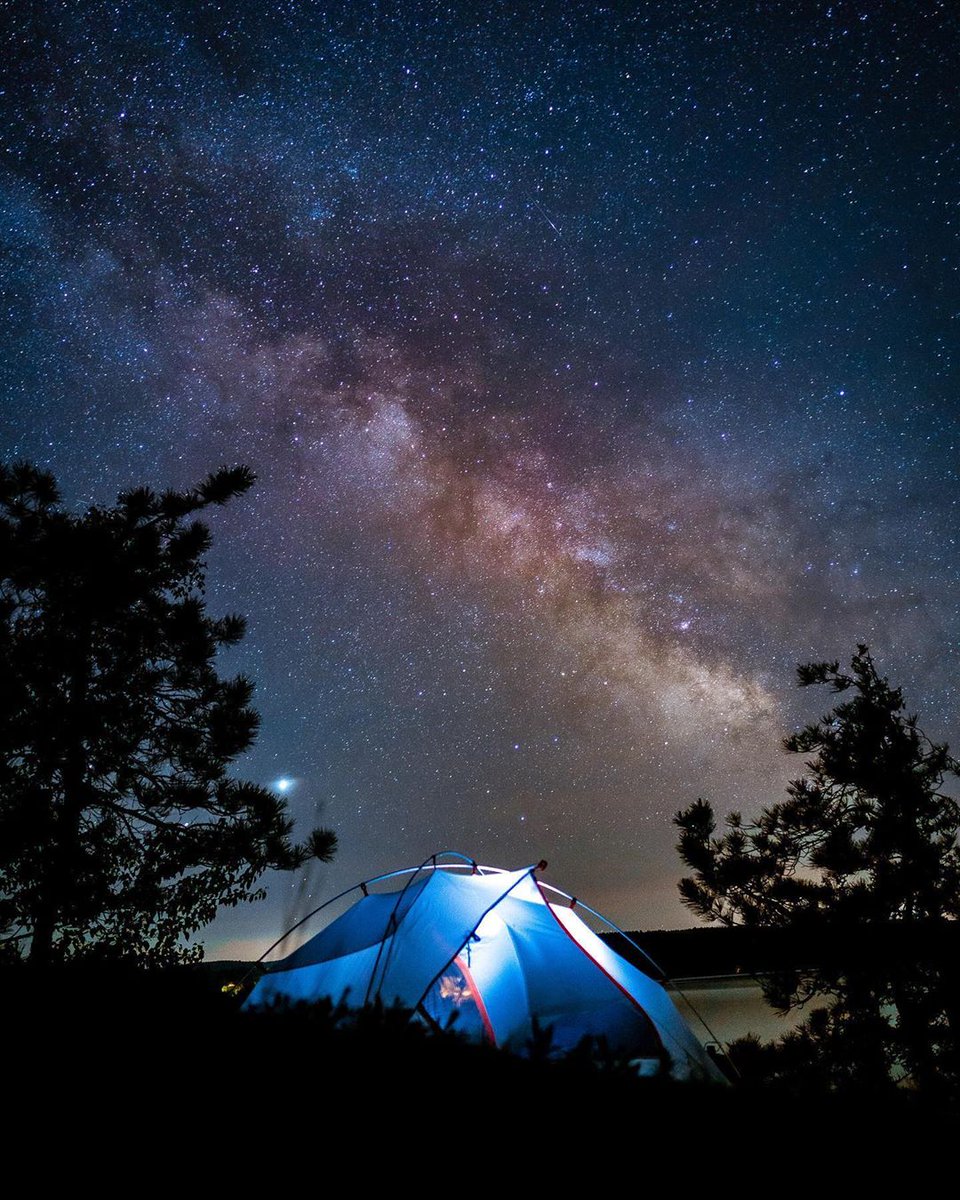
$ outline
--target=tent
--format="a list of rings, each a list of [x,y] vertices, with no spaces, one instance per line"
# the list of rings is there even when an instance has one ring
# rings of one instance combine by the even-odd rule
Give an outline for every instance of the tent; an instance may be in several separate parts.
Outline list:
[[[270,965],[245,1002],[250,1009],[285,1002],[328,1000],[351,1007],[374,1001],[402,1005],[430,1024],[453,1029],[524,1055],[538,1037],[549,1036],[550,1052],[566,1053],[586,1038],[601,1040],[613,1053],[628,1055],[649,1071],[665,1068],[674,1078],[723,1078],[661,984],[613,951],[575,912],[578,901],[540,882],[534,866],[515,871],[480,867],[467,858],[461,863],[438,863],[436,855],[424,865],[356,885],[361,897],[342,915],[284,959]],[[370,891],[373,884],[406,878],[402,886],[385,892]]]

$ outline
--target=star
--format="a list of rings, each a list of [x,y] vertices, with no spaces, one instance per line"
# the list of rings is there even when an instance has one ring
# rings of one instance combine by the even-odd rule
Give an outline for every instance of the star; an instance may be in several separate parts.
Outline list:
[[[334,890],[451,847],[508,868],[529,860],[528,830],[565,883],[630,928],[686,924],[671,814],[700,794],[722,811],[769,802],[790,775],[780,738],[814,716],[793,682],[796,662],[840,658],[866,640],[889,677],[910,679],[910,704],[948,739],[960,723],[957,344],[948,334],[960,297],[951,251],[956,39],[937,0],[916,0],[907,23],[891,9],[835,37],[812,10],[745,19],[743,5],[617,7],[511,6],[479,25],[459,6],[401,5],[388,22],[357,20],[318,4],[159,6],[134,0],[109,12],[89,3],[48,31],[14,5],[5,57],[8,121],[0,196],[10,253],[0,259],[0,442],[5,460],[29,459],[54,473],[69,505],[110,504],[121,489],[191,487],[221,463],[249,463],[259,478],[248,498],[212,516],[206,602],[211,614],[242,613],[248,630],[222,667],[252,680],[260,733],[234,769],[286,800],[297,830],[330,824],[342,846],[322,880]],[[288,914],[272,892],[263,904],[219,917],[223,937],[271,939]]]

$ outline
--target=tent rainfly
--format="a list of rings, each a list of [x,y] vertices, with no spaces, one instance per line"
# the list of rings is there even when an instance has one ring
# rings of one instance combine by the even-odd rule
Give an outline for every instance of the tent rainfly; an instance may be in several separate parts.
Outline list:
[[[661,985],[612,950],[575,912],[576,901],[552,902],[531,867],[516,871],[436,862],[436,855],[422,867],[394,873],[379,880],[407,877],[401,889],[378,893],[359,883],[360,898],[342,915],[288,957],[269,966],[245,1002],[248,1008],[287,1002],[327,1000],[355,1007],[374,1000],[406,1007],[434,1026],[448,1027],[520,1054],[527,1053],[538,1031],[549,1031],[551,1050],[564,1054],[586,1038],[601,1039],[612,1052],[636,1058],[648,1072],[663,1068],[675,1078],[723,1079],[720,1073]]]

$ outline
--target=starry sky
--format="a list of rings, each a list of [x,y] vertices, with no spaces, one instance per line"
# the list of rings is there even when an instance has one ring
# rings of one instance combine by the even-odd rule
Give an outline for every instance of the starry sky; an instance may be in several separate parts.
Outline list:
[[[863,639],[933,736],[959,742],[960,584],[957,363],[957,19],[945,2],[516,4],[97,1],[2,6],[0,448],[55,472],[71,505],[110,500],[130,485],[191,486],[221,463],[248,463],[259,475],[255,490],[214,516],[208,608],[247,615],[248,638],[223,664],[256,680],[262,735],[237,770],[285,793],[304,831],[320,819],[342,839],[337,861],[298,880],[274,876],[266,903],[225,913],[205,939],[211,955],[251,954],[308,906],[357,880],[451,847],[508,868],[548,858],[547,878],[634,928],[683,925],[671,815],[699,795],[750,812],[777,798],[800,764],[778,748],[781,735],[829,707],[828,697],[795,688],[797,662],[848,656]]]

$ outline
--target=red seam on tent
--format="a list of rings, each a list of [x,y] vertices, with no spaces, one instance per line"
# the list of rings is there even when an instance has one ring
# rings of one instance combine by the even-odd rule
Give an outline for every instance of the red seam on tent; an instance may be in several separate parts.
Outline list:
[[[471,972],[464,961],[459,956],[454,959],[454,963],[462,973],[470,989],[480,1014],[485,1034],[492,1045],[497,1046],[495,1034],[485,1005]]]
[[[597,968],[630,1002],[643,1016],[650,1027],[657,1042],[666,1057],[672,1060],[672,1056],[667,1052],[655,1023],[637,999],[614,977],[605,969],[603,965],[590,954],[565,926],[554,911],[540,886],[539,881],[534,881],[546,906],[558,925],[574,944]]]

